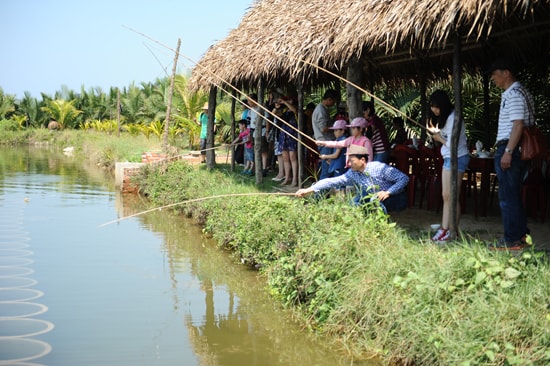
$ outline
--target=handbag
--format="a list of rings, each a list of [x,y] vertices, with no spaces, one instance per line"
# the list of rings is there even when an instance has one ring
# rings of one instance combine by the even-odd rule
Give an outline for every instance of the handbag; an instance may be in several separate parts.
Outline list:
[[[537,126],[534,125],[530,126],[524,126],[522,131],[522,135],[520,145],[521,156],[521,160],[530,160],[545,157],[548,151],[547,143],[546,138],[540,129]]]
[[[548,151],[547,140],[541,130],[534,124],[522,127],[522,136],[520,142],[520,153],[521,160],[530,160],[545,157]],[[515,89],[522,94],[528,107],[529,113],[534,121],[535,116],[529,99],[526,92],[521,86]]]

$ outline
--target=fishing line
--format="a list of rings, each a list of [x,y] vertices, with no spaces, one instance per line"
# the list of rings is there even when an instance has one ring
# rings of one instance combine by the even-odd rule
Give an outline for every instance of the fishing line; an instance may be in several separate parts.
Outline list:
[[[345,82],[363,92],[372,98],[376,99],[379,102],[385,106],[398,113],[419,127],[427,131],[430,131],[426,127],[422,125],[408,116],[403,112],[387,103],[382,99],[362,88],[356,84],[335,73],[334,73],[329,70],[305,60],[298,58],[299,61],[314,67],[331,75]]]
[[[304,137],[313,141],[315,140],[303,132],[293,126],[278,116],[274,114],[268,109],[259,103],[224,79],[209,70],[184,54],[180,52],[179,54],[185,59],[189,61],[196,66],[199,66],[203,70],[214,76],[244,97],[255,102],[258,107],[289,127]],[[145,34],[127,26],[122,26],[162,46],[175,53],[177,52],[170,47],[150,37]],[[244,106],[244,103],[237,97],[230,93],[210,78],[209,79],[213,84],[234,99]],[[295,137],[289,134],[293,138],[305,147],[316,154],[320,154],[318,151],[312,148]],[[269,123],[272,122],[262,114],[258,113],[261,118]]]
[[[134,214],[130,215],[114,220],[108,222],[97,226],[99,228],[131,218],[155,211],[159,211],[163,209],[185,204],[190,203],[203,201],[211,199],[225,198],[230,197],[253,196],[294,196],[296,193],[284,193],[280,192],[266,193],[239,193],[218,195],[210,196],[187,200],[176,203],[170,204],[163,206],[150,209]]]

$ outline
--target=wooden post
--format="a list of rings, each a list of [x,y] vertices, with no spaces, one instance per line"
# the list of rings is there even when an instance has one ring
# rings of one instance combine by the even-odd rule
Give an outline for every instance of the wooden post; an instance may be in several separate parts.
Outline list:
[[[305,116],[303,112],[304,108],[304,98],[302,78],[300,76],[297,86],[297,91],[298,107],[297,105],[298,113],[298,131],[305,132],[304,124],[304,120]],[[302,179],[304,171],[304,152],[302,135],[298,134],[297,152],[298,166],[298,187],[301,188],[302,186]]]
[[[461,52],[461,40],[460,35],[457,31],[454,44],[453,65],[453,85],[455,104],[455,115],[451,138],[451,191],[451,195],[449,219],[449,228],[453,234],[458,230],[458,187],[457,182],[458,178],[458,158],[457,154],[458,148],[458,143],[463,123],[462,112],[462,99],[461,95],[462,87],[462,75]]]
[[[236,137],[236,133],[235,129],[236,129],[235,117],[236,95],[237,97],[236,92],[234,89],[232,92],[233,97],[231,103],[231,141],[234,141]],[[235,146],[231,146],[231,162],[230,171],[233,172],[235,171]]]
[[[257,119],[255,128],[254,147],[255,170],[256,184],[259,185],[263,182],[263,170],[261,149],[262,135],[262,125],[265,123],[262,117],[263,113],[263,110],[258,108],[258,113],[259,115]],[[263,105],[264,95],[264,82],[262,78],[258,83],[257,97],[257,101],[256,101],[258,105]]]
[[[117,107],[116,105],[117,111],[117,137],[120,137],[120,132],[121,128],[120,121],[120,113],[121,109],[120,100],[120,91],[118,87],[117,89]]]
[[[213,169],[215,166],[215,150],[213,149],[214,145],[214,126],[216,105],[217,87],[212,86],[209,93],[208,110],[207,136],[206,145],[206,153],[207,169]]]
[[[350,122],[353,118],[362,116],[362,99],[363,93],[349,83],[346,83],[346,87],[347,101],[349,111],[349,116]],[[364,76],[362,66],[359,60],[355,58],[349,62],[347,69],[347,74],[346,79],[356,85],[362,85]]]
[[[182,39],[178,38],[177,46],[175,55],[173,63],[172,73],[170,81],[170,86],[168,92],[167,108],[165,122],[164,130],[162,147],[164,152],[168,153],[168,142],[169,130],[171,118],[172,100],[174,85],[174,80],[176,75],[177,67],[177,63],[179,56],[179,52]]]
[[[492,146],[492,142],[490,140],[490,132],[491,128],[490,115],[490,108],[489,85],[489,75],[483,70],[482,74],[483,92],[483,129],[484,133],[483,144],[485,146]],[[487,45],[485,44],[483,45],[484,51],[484,62],[483,64],[484,68],[488,67],[489,61],[488,63]]]
[[[421,113],[420,118],[421,122],[420,123],[425,126],[427,121],[428,113],[428,109],[429,107],[427,101],[427,79],[425,69],[422,65],[422,60],[418,60],[420,61],[420,92]],[[426,130],[422,129],[421,128],[420,137],[424,141],[426,140],[427,134]]]

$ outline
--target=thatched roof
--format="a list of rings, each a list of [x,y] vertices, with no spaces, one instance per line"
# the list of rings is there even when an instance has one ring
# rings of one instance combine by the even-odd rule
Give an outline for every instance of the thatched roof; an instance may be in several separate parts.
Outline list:
[[[325,0],[261,0],[243,18],[241,24],[224,39],[209,49],[194,70],[191,82],[195,87],[207,88],[212,84],[222,84],[222,80],[241,86],[254,86],[260,78],[269,81],[274,79],[310,81],[327,78],[302,60],[335,70],[343,68],[351,60],[360,59],[374,70],[377,79],[416,75],[419,65],[440,69],[450,66],[450,57],[457,30],[461,36],[465,57],[465,64],[483,66],[485,56],[515,49],[524,59],[541,58],[548,64],[550,45],[550,0],[454,0],[437,2],[432,0],[372,0],[368,1],[338,0],[329,3]]]

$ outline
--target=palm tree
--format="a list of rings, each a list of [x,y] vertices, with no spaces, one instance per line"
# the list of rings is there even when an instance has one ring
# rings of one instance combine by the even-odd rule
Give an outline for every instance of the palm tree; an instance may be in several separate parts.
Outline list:
[[[73,128],[77,126],[77,118],[82,112],[73,105],[73,101],[66,101],[62,99],[48,101],[46,106],[42,107],[41,109],[50,115],[53,120],[57,121],[62,129],[68,127]]]
[[[127,123],[134,123],[145,122],[144,116],[146,115],[144,106],[145,102],[145,98],[142,90],[137,87],[132,83],[129,87],[128,91],[124,90],[121,96],[122,112],[121,114],[125,117]]]
[[[27,127],[38,127],[43,126],[47,123],[47,118],[44,112],[40,108],[40,104],[35,97],[34,99],[29,92],[25,92],[23,99],[19,100],[18,111],[19,114],[25,115],[26,119]]]
[[[0,120],[7,119],[5,118],[9,116],[8,115],[16,111],[15,104],[15,95],[5,94],[4,93],[2,88],[0,88]]]

